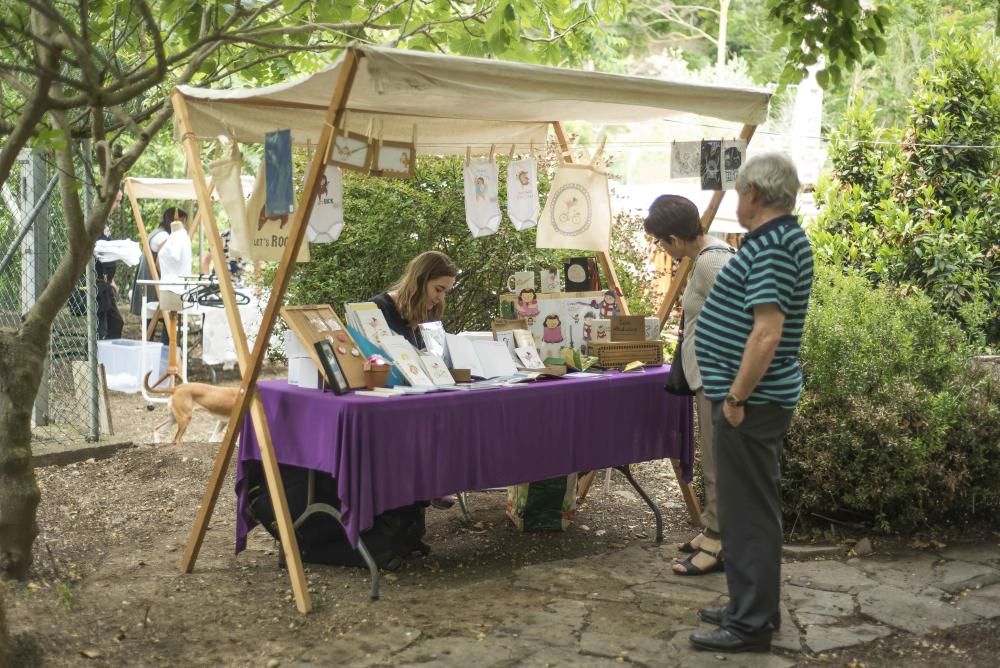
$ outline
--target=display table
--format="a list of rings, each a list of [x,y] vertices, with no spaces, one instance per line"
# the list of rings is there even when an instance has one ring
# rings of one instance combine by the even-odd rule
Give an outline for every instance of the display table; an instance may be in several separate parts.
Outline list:
[[[455,492],[516,484],[568,474],[664,458],[680,459],[685,482],[691,479],[694,454],[693,409],[691,398],[668,395],[663,389],[668,366],[627,374],[614,373],[597,377],[550,380],[486,390],[381,398],[361,397],[293,387],[282,381],[259,382],[258,386],[279,463],[326,472],[336,478],[344,527],[352,546],[380,512]],[[261,459],[256,438],[249,415],[241,427],[236,486],[238,498],[237,553],[245,549],[247,533],[254,524],[248,510],[245,485],[246,461]]]

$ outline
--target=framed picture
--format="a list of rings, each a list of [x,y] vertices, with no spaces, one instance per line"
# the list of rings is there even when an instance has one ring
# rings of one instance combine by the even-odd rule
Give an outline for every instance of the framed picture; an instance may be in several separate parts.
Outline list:
[[[366,387],[364,368],[365,358],[357,344],[340,319],[329,305],[286,305],[281,308],[281,315],[318,368],[323,369],[323,362],[318,350],[315,346],[317,342],[326,341],[331,345],[343,375],[347,381],[346,387],[354,389]]]
[[[337,165],[344,168],[368,172],[372,159],[372,146],[371,141],[367,136],[342,130],[338,130],[333,140],[328,158],[328,163]]]
[[[376,153],[372,167],[372,173],[381,176],[404,178],[409,178],[413,176],[415,164],[415,145],[411,143],[388,141],[382,141],[377,144]]]
[[[315,347],[318,355],[322,363],[322,367],[328,384],[336,395],[343,395],[349,388],[348,383],[341,367],[337,359],[333,345],[327,340],[322,340],[315,343]]]

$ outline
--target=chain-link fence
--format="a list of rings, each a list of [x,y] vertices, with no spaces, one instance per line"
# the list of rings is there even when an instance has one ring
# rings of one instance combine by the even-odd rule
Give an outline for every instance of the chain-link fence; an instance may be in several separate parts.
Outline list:
[[[69,243],[58,193],[51,190],[55,173],[51,158],[43,154],[22,154],[6,183],[2,185],[3,205],[0,209],[0,247],[5,263],[0,268],[0,328],[17,329],[23,315],[30,309],[68,249]],[[56,317],[52,325],[49,358],[36,400],[33,416],[33,442],[76,443],[95,439],[108,430],[101,427],[101,413],[107,411],[100,396],[94,352],[96,348],[96,304],[92,264],[87,275],[79,277],[77,289]],[[33,209],[38,213],[31,219]]]

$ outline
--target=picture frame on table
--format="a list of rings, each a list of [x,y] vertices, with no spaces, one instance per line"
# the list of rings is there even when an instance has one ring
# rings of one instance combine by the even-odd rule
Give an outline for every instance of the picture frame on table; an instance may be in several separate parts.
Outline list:
[[[314,343],[318,355],[321,361],[324,374],[327,380],[328,385],[336,395],[341,395],[345,393],[349,390],[348,382],[337,358],[336,353],[332,344],[329,340],[321,340]]]
[[[327,158],[327,162],[344,168],[368,173],[373,159],[373,146],[370,138],[364,135],[342,130],[337,130],[330,147],[330,152]]]

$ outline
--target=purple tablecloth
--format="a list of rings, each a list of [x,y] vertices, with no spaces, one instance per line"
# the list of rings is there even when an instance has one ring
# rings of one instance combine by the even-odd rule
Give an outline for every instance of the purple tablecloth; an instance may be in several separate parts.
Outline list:
[[[377,515],[389,509],[459,491],[497,487],[578,472],[663,458],[680,459],[685,480],[690,482],[694,455],[692,399],[668,395],[663,389],[667,366],[638,373],[554,380],[495,389],[386,398],[357,397],[297,388],[279,380],[258,383],[279,463],[327,472],[336,478],[346,532],[353,545]],[[245,480],[247,460],[260,460],[258,443],[248,412],[241,431],[236,489],[238,497],[237,553],[245,549],[247,533],[254,523],[248,512]]]

